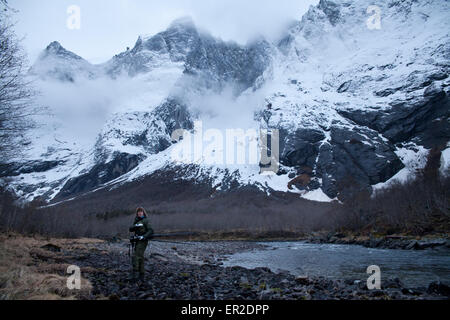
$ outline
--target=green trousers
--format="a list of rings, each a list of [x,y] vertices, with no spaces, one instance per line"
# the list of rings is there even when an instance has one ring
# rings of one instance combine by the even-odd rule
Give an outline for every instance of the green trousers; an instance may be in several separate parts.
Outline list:
[[[138,273],[141,275],[145,275],[145,271],[144,260],[145,262],[144,254],[146,249],[148,245],[148,241],[144,240],[146,241],[138,241],[136,244],[134,252],[132,259],[133,267],[133,272]]]

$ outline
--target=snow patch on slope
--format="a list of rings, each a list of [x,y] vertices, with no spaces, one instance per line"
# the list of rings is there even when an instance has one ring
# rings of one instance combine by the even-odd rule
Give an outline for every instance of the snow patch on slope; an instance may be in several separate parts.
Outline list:
[[[445,176],[446,175],[449,173],[450,165],[450,148],[448,148],[442,152],[441,161],[441,165],[440,170],[441,174]]]
[[[404,183],[409,180],[414,178],[418,170],[422,169],[426,166],[429,150],[421,146],[411,144],[406,147],[400,148],[397,149],[396,153],[406,167],[400,171],[393,177],[387,181],[373,186],[374,191],[381,190],[389,187],[394,183]]]

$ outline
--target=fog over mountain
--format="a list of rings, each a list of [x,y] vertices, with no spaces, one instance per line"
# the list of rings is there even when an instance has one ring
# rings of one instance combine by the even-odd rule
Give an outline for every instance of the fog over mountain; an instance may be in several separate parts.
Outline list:
[[[166,29],[156,34],[138,36],[135,45],[100,64],[92,64],[55,41],[46,47],[29,71],[41,92],[38,103],[49,107],[49,113],[35,118],[41,125],[34,133],[26,156],[0,166],[0,176],[25,202],[39,198],[53,204],[102,190],[127,190],[130,183],[166,174],[175,179],[208,186],[215,192],[228,192],[246,188],[269,196],[274,192],[292,193],[314,201],[342,201],[358,190],[375,191],[396,180],[404,181],[425,165],[428,151],[437,147],[443,151],[443,166],[449,162],[449,81],[450,35],[449,2],[420,0],[395,1],[385,0],[376,2],[381,14],[381,29],[369,28],[367,20],[374,14],[367,11],[372,1],[322,0],[275,37],[255,37],[247,43],[225,41],[198,27],[194,19],[187,17],[178,18]],[[204,153],[191,152],[189,162],[175,161],[173,155],[190,148],[188,137],[176,143],[171,134],[182,128],[193,135],[200,120],[204,130],[216,129],[225,136],[227,129],[278,131],[280,136],[280,160],[278,173],[262,176],[259,163],[209,163],[208,158],[225,158],[226,141],[205,148]],[[237,138],[253,140],[245,134]],[[253,142],[261,143],[258,135]]]
[[[183,16],[189,16],[194,19],[198,28],[206,30],[214,36],[227,41],[232,40],[242,44],[260,35],[272,39],[277,37],[284,31],[287,24],[294,20],[298,20],[301,15],[308,10],[310,5],[317,4],[319,0],[257,0],[244,1],[234,0],[217,0],[213,2],[194,0],[173,0],[159,1],[137,0],[132,1],[112,0],[79,0],[75,2],[71,0],[42,0],[38,2],[31,0],[9,0],[10,5],[19,11],[16,29],[19,35],[24,36],[24,43],[32,60],[36,59],[44,46],[57,39],[68,49],[75,52],[92,63],[99,63],[107,61],[110,57],[128,47],[132,47],[138,33],[150,34],[154,35],[167,28],[173,20]],[[67,21],[71,16],[67,9],[74,5],[80,9],[80,29],[71,29],[67,27]]]

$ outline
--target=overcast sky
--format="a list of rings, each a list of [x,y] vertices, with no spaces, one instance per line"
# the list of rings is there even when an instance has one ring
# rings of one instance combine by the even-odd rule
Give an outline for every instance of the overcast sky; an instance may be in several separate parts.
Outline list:
[[[38,55],[50,42],[57,40],[67,49],[72,51],[94,63],[104,62],[116,54],[125,50],[127,46],[132,47],[140,34],[155,34],[165,29],[174,19],[185,16],[191,16],[198,26],[225,40],[232,40],[243,43],[259,33],[269,37],[274,37],[282,29],[286,22],[292,19],[299,19],[306,12],[310,5],[318,3],[318,0],[9,0],[10,6],[20,11],[14,17],[17,22],[16,31],[20,36],[25,36],[24,44],[28,52],[32,64]],[[67,11],[72,4],[77,6],[81,9],[80,29],[71,30],[67,26],[67,21],[70,15]]]

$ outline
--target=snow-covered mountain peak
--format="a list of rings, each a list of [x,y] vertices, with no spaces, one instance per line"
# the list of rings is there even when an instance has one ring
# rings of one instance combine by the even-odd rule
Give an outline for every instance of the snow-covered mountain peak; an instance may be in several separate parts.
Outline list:
[[[98,188],[123,187],[129,182],[167,170],[180,179],[220,186],[222,191],[250,185],[269,194],[273,190],[298,193],[307,199],[328,200],[336,198],[343,200],[356,191],[377,189],[396,177],[411,176],[423,164],[429,148],[445,145],[450,140],[449,117],[449,66],[450,38],[449,1],[410,0],[406,1],[377,1],[322,0],[287,30],[285,35],[276,44],[260,39],[245,46],[220,40],[197,30],[191,19],[182,18],[157,35],[139,37],[134,48],[122,52],[103,65],[93,66],[81,59],[73,58],[57,42],[48,47],[48,57],[37,62],[41,74],[76,80],[87,71],[92,70],[108,77],[107,90],[125,92],[121,94],[110,93],[105,110],[115,110],[99,128],[95,144],[82,151],[52,159],[49,166],[35,165],[47,171],[31,174],[28,162],[23,170],[17,168],[17,190],[22,190],[27,198],[42,195],[48,200],[69,198]],[[215,165],[202,162],[205,155],[196,155],[194,163],[181,164],[172,162],[171,153],[182,148],[184,143],[173,143],[171,135],[177,128],[192,131],[195,120],[209,121],[204,128],[227,127],[245,123],[245,128],[278,130],[280,134],[280,169],[276,176],[261,176],[259,165]],[[221,154],[223,147],[216,146],[213,153]],[[92,81],[90,85],[96,88],[97,82]]]
[[[53,56],[57,56],[61,58],[78,60],[82,60],[84,59],[77,55],[72,52],[67,50],[57,41],[52,41],[54,42],[50,43],[41,55],[40,59],[46,58],[47,57],[51,55]]]
[[[43,80],[52,80],[70,82],[74,82],[78,79],[83,78],[92,79],[98,76],[99,72],[96,67],[81,57],[66,49],[58,42],[54,41],[48,45],[44,51],[40,54],[37,60],[30,69],[30,74],[34,75]]]
[[[139,74],[146,73],[161,67],[172,67],[176,64],[181,64],[185,62],[189,54],[198,43],[199,39],[199,35],[193,21],[189,18],[181,18],[173,22],[166,30],[155,35],[140,35],[134,47],[117,55],[110,61],[106,65],[106,73],[114,77],[120,74],[124,73],[130,76],[135,76]]]

